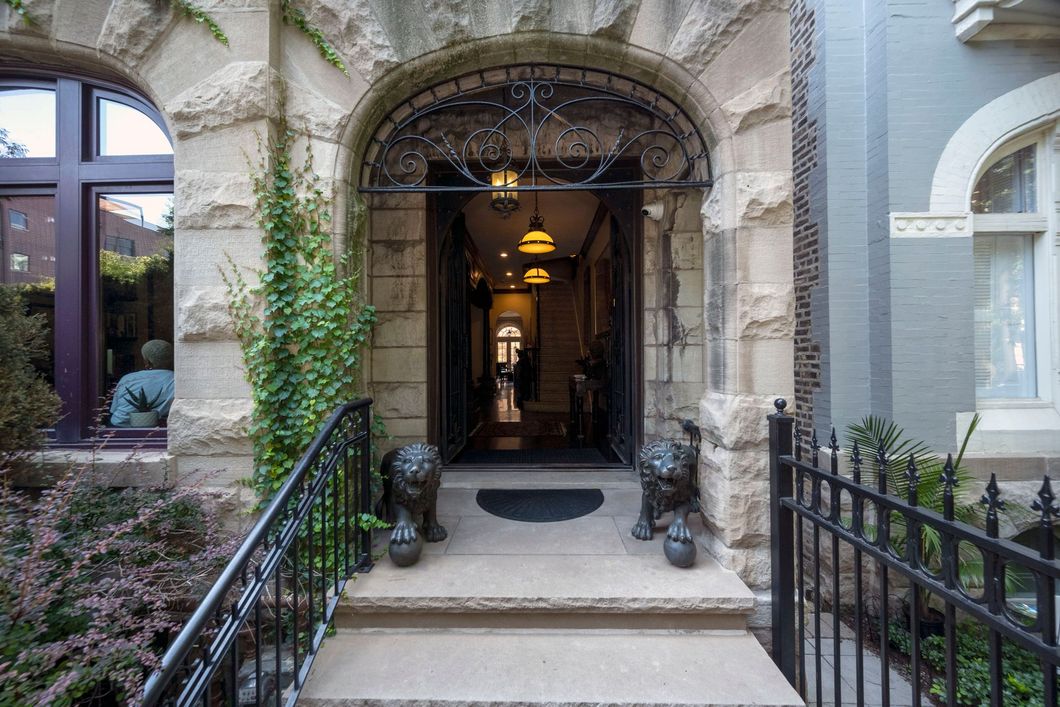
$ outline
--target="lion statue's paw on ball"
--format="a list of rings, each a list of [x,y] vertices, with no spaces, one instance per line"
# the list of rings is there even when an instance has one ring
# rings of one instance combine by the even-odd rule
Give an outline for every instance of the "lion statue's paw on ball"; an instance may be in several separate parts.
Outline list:
[[[447,531],[437,521],[437,495],[441,478],[441,459],[438,449],[434,445],[415,443],[388,452],[383,458],[381,465],[388,520],[394,524],[390,542],[393,550],[394,545],[416,545],[421,531],[426,542],[439,542],[447,538]]]
[[[640,451],[638,462],[639,475],[643,492],[640,516],[631,531],[633,536],[641,540],[651,540],[654,534],[654,524],[665,512],[674,511],[674,519],[666,533],[669,540],[680,543],[693,543],[693,537],[688,525],[688,514],[697,504],[698,492],[694,480],[697,458],[696,450],[691,446],[672,440],[659,440],[644,445]]]

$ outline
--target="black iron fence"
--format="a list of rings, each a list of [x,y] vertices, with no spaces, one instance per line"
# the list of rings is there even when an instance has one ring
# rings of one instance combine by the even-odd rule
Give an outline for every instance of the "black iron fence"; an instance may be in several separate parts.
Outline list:
[[[370,440],[371,400],[365,399],[344,404],[335,411],[261,516],[221,575],[165,653],[160,668],[147,679],[143,701],[145,705],[294,705],[332,619],[345,583],[354,572],[366,572],[371,566],[371,532],[366,522],[371,509]]]
[[[834,431],[823,451],[815,433],[807,440],[784,410],[786,402],[778,399],[775,414],[769,415],[772,567],[772,657],[792,685],[812,704],[890,704],[892,699],[919,706],[926,695],[944,704],[1058,704],[1057,590],[1060,566],[1055,557],[1055,522],[1060,512],[1048,477],[1044,478],[1037,499],[1026,512],[1035,514],[1039,536],[1037,551],[999,537],[999,513],[1006,509],[994,476],[981,500],[983,528],[957,519],[962,499],[952,457],[934,467],[932,498],[939,501],[941,513],[923,505],[924,484],[914,455],[902,459],[904,498],[893,494],[896,462],[881,442],[870,459],[863,459],[857,444],[844,451],[846,474],[840,471],[840,448]],[[908,684],[909,695],[896,695],[895,675]],[[975,698],[973,680],[983,675],[983,698]],[[1009,670],[1018,659],[1025,671],[1015,678]],[[1034,684],[1028,684],[1025,665],[1030,664]]]

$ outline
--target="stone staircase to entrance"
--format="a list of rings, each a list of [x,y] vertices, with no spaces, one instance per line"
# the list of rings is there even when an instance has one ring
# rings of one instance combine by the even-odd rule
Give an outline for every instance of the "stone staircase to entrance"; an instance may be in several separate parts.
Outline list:
[[[554,412],[569,412],[568,384],[570,375],[582,372],[576,361],[583,356],[579,339],[579,328],[576,316],[576,303],[571,282],[554,281],[539,288],[538,330],[540,335],[538,359],[539,373],[539,391],[538,400],[528,404],[527,411]]]
[[[505,473],[447,472],[439,497],[439,517],[450,533],[445,542],[429,545],[417,566],[398,569],[384,556],[370,573],[358,577],[341,600],[335,635],[324,642],[300,701],[307,705],[803,705],[747,628],[747,619],[754,607],[754,596],[735,574],[723,569],[701,550],[694,568],[674,569],[663,557],[661,545],[665,525],[650,544],[628,536],[639,505],[639,488],[631,472],[509,472]],[[558,523],[522,523],[489,516],[474,503],[478,488],[583,486],[603,489],[605,505],[589,516]]]

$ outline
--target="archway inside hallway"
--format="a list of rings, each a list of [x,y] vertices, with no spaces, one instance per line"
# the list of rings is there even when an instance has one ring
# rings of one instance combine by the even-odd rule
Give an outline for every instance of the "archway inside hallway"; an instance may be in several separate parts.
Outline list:
[[[401,103],[380,125],[365,156],[361,191],[384,195],[390,207],[401,208],[400,194],[427,194],[424,204],[427,349],[427,437],[441,446],[447,462],[466,460],[469,444],[485,420],[483,410],[498,392],[493,299],[522,295],[529,317],[523,332],[527,362],[522,376],[512,382],[529,413],[555,415],[568,449],[597,449],[591,463],[629,465],[642,436],[642,241],[644,192],[711,185],[707,148],[696,126],[676,103],[646,85],[611,73],[571,67],[526,65],[484,70],[447,81]],[[541,256],[494,263],[501,252],[515,256],[520,233],[526,231],[535,200],[559,248]],[[543,265],[554,277],[548,284],[523,285],[521,274],[532,265]],[[567,301],[568,321],[557,319],[556,299]],[[594,372],[600,376],[593,391],[580,384]],[[588,403],[588,412],[576,411],[575,399]],[[524,461],[538,467],[545,458],[539,456]],[[556,352],[566,335],[569,351]]]

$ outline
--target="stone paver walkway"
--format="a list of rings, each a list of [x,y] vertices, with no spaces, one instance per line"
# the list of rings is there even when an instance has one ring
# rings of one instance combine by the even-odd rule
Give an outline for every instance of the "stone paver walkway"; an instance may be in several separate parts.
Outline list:
[[[821,655],[821,705],[858,705],[856,685],[856,654],[857,646],[852,629],[844,624],[840,625],[839,635],[840,645],[840,661],[838,666],[841,685],[840,700],[835,699],[834,675],[836,670],[834,650],[834,633],[831,615],[822,615],[820,647]],[[879,656],[866,647],[863,651],[863,663],[865,690],[863,704],[867,707],[882,706],[882,668]],[[816,643],[814,639],[814,622],[812,613],[806,613],[807,628],[805,646],[807,681],[807,705],[816,705]],[[913,704],[911,683],[891,667],[889,671],[890,703],[893,707],[908,707]],[[922,704],[931,704],[927,695],[922,695]]]

